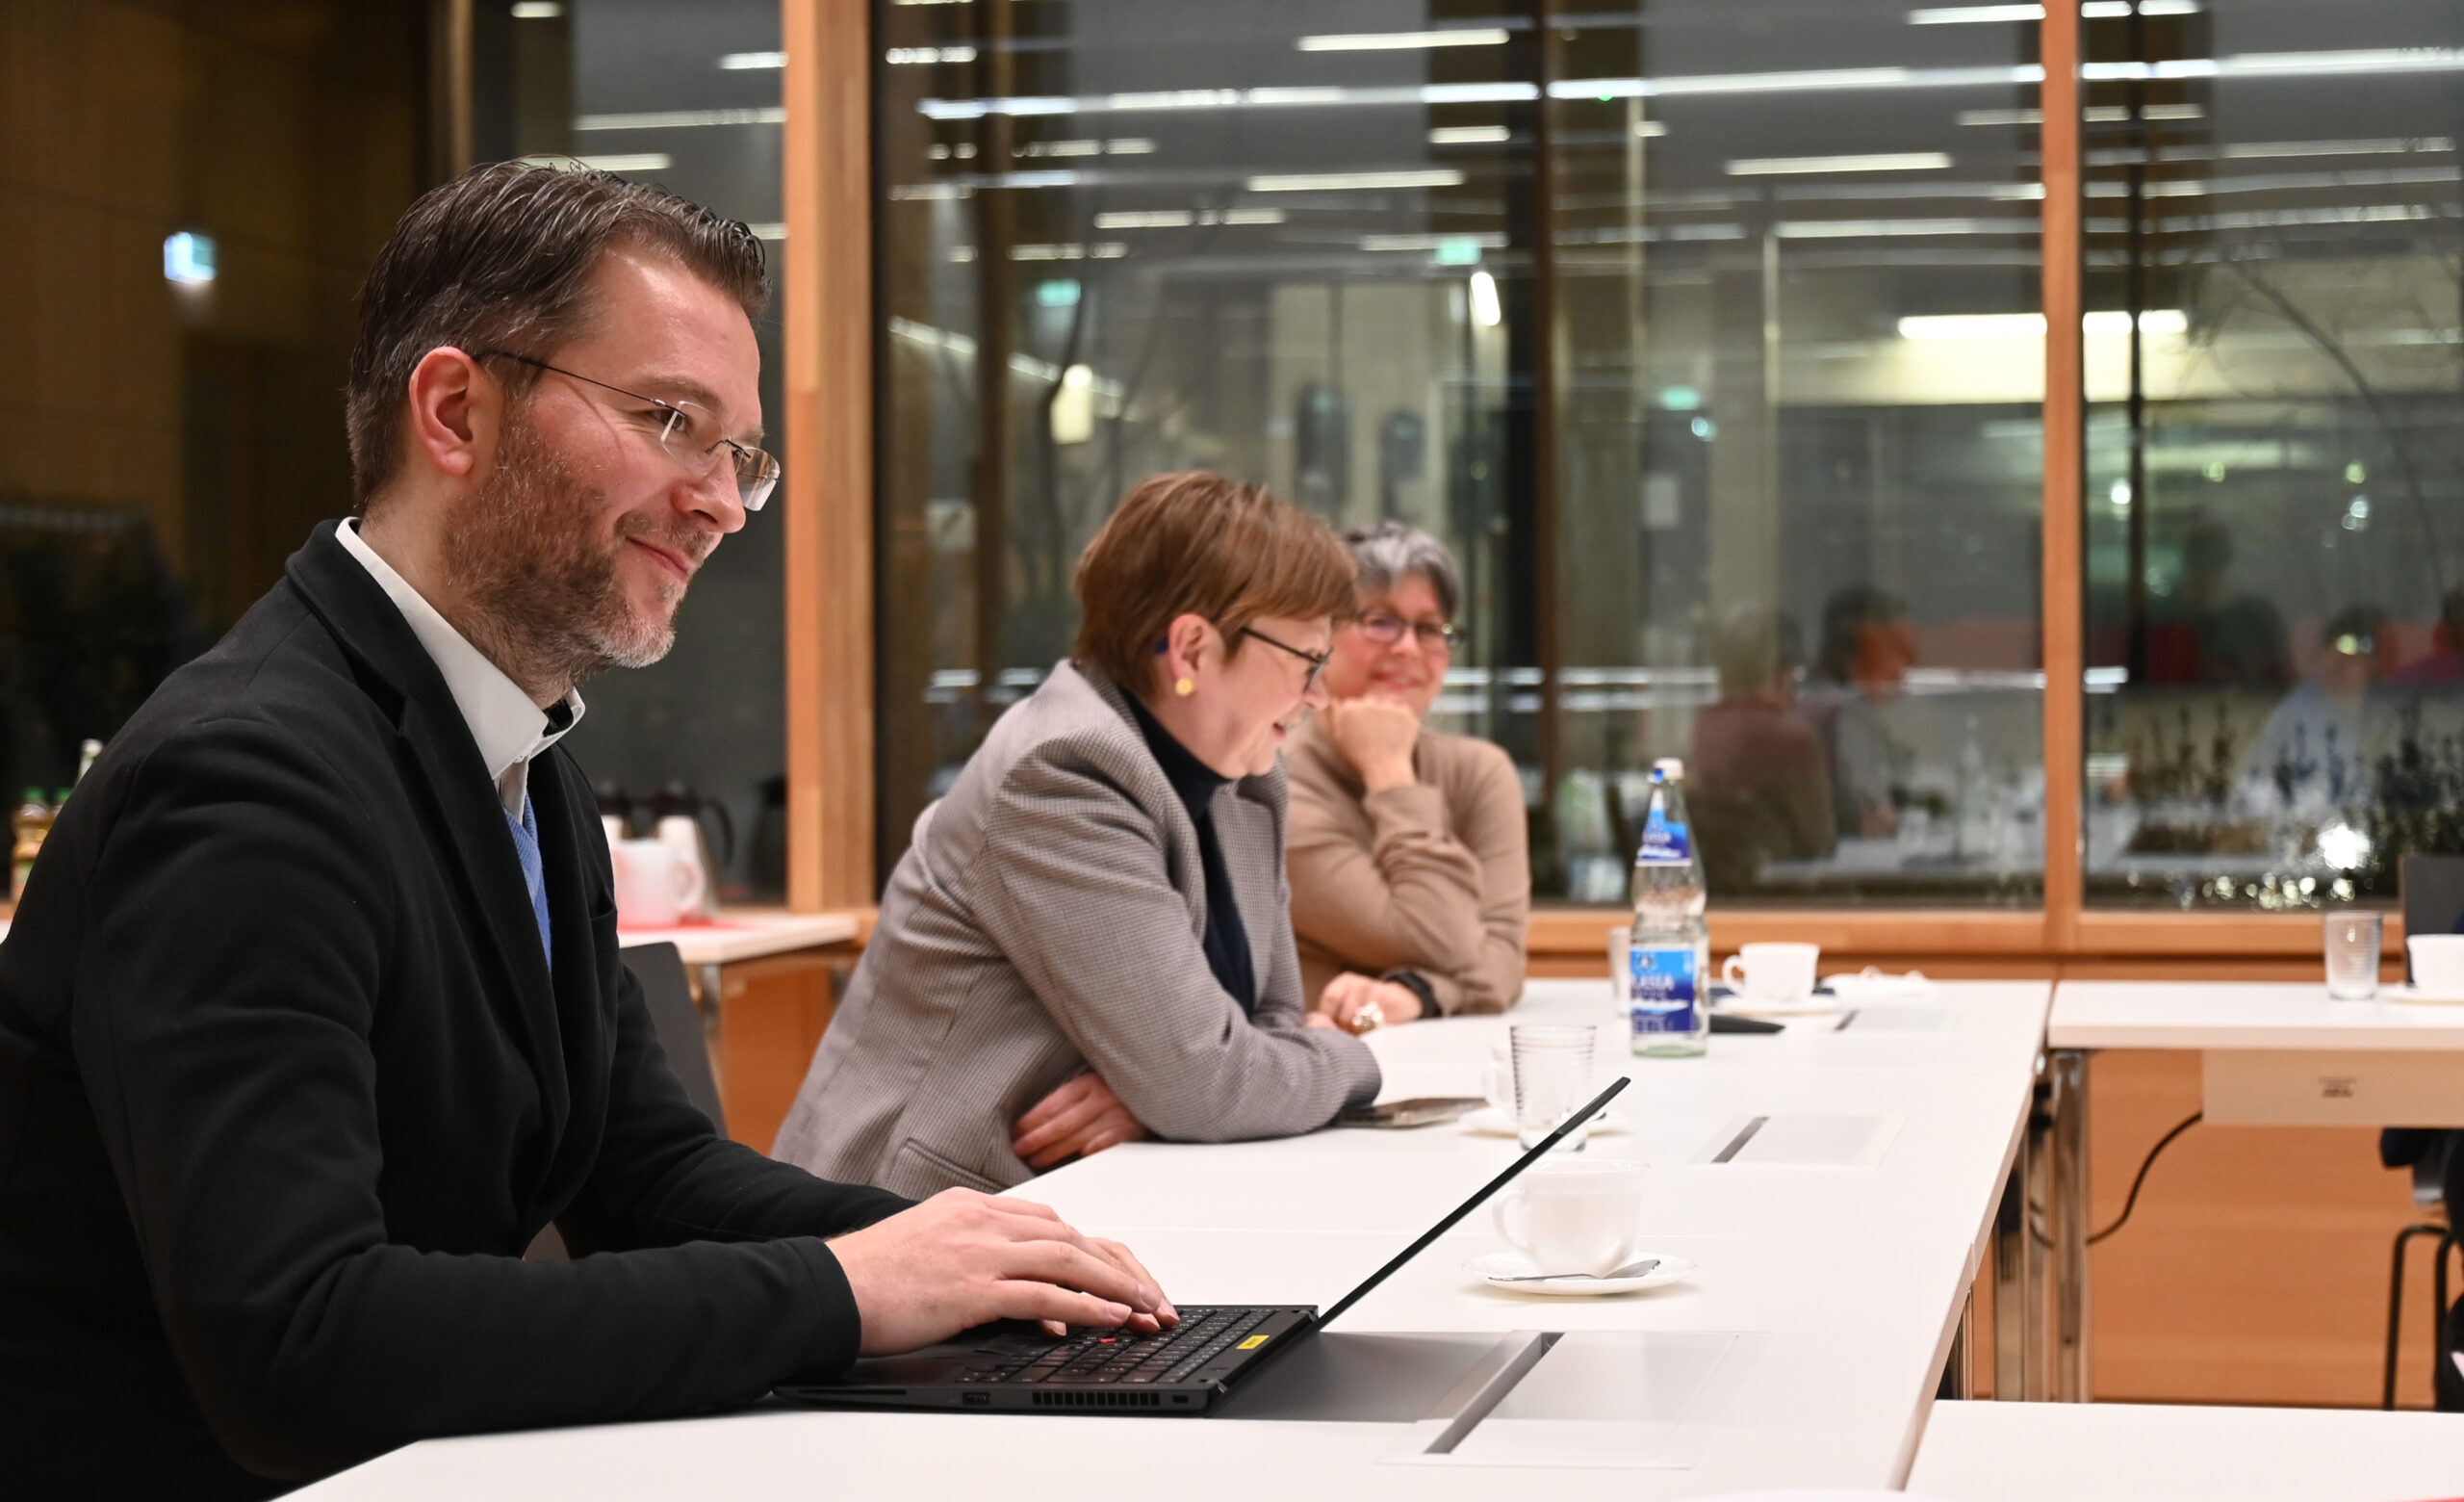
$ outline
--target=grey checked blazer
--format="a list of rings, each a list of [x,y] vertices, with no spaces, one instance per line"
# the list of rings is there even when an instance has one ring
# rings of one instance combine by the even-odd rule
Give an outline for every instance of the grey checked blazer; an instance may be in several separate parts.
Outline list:
[[[1296,1134],[1325,1126],[1347,1105],[1373,1099],[1381,1080],[1373,1056],[1348,1033],[1302,1027],[1304,1006],[1285,877],[1286,778],[1282,768],[1219,789],[1211,811],[1261,985],[1253,1020],[1216,980],[1203,954],[1206,893],[1194,825],[1145,743],[1120,688],[1091,670],[1063,662],[1035,694],[1005,712],[944,798],[925,811],[892,877],[877,927],[774,1147],[775,1155],[823,1176],[921,1197],[953,1185],[1001,1189],[1033,1177],[1009,1146],[1014,1122],[1052,1089],[1091,1067],[1157,1136],[1183,1141],[1225,1141]]]

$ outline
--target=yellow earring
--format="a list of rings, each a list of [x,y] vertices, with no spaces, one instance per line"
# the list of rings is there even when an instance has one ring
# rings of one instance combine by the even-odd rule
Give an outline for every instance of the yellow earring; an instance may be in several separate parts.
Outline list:
[[[1194,693],[1195,685],[1193,680],[1185,676],[1176,680],[1174,686],[1175,693],[1179,696],[1186,697]]]

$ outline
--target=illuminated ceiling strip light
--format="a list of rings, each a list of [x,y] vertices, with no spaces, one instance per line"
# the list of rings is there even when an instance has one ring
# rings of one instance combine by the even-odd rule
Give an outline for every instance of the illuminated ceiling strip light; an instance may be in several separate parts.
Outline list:
[[[2212,179],[2172,179],[2147,183],[2143,191],[2148,197],[2185,197],[2326,189],[2353,189],[2453,183],[2464,179],[2464,169],[2454,166],[2366,171],[2353,170],[2270,174]],[[2088,184],[2087,196],[2104,198],[2128,196],[2128,184],[2119,182],[2102,182]]]
[[[2109,63],[2082,65],[2081,75],[2091,81],[2134,81],[2200,78],[2244,78],[2464,70],[2464,48],[2411,48],[2235,55],[2222,59],[2186,59],[2153,63]]]
[[[1960,112],[1954,119],[1962,126],[2030,126],[2041,124],[2041,110],[2028,109],[1977,110]],[[2142,107],[2141,117],[2149,121],[2181,121],[2205,118],[2205,107],[2195,104],[2151,104]],[[2130,109],[2122,106],[2090,106],[2082,111],[2082,119],[2090,124],[2125,123],[2131,118]]]
[[[1892,171],[1943,170],[1952,166],[1949,155],[1937,152],[1918,152],[1759,159],[1740,159],[1728,161],[1724,171],[1732,176]]]
[[[1897,320],[1896,329],[1902,339],[1924,340],[2000,338],[2042,339],[2047,323],[2042,312],[2030,313],[1907,316]],[[2138,325],[2144,335],[2178,336],[2188,332],[2187,315],[2180,309],[2152,309],[2141,313]],[[2082,318],[2083,332],[2097,335],[2126,335],[2131,329],[2131,315],[2125,310],[2088,311]]]
[[[1875,238],[2000,234],[2039,234],[2041,226],[2037,219],[1946,219],[1938,220],[1781,221],[1774,226],[1775,235],[1783,239]]]
[[[2002,4],[1994,5],[1917,9],[1909,13],[1909,24],[1926,25],[2040,21],[2045,17],[2042,4]],[[2143,16],[2183,15],[2196,13],[2202,7],[2194,0],[2141,0],[2137,13]],[[2084,19],[2126,18],[2133,10],[2128,0],[2087,0],[2079,9]]]
[[[1358,243],[1363,251],[1432,251],[1450,245],[1476,246],[1484,249],[1503,249],[1509,242],[1503,233],[1489,232],[1476,234],[1410,233],[1363,236]]]
[[[1229,209],[1134,211],[1100,212],[1094,219],[1094,227],[1100,230],[1142,228],[1161,228],[1275,225],[1285,222],[1288,217],[1284,210],[1277,208],[1235,208]]]
[[[2226,143],[2220,153],[2224,159],[2252,159],[2451,151],[2455,148],[2452,138],[2431,138]]]
[[[516,0],[510,8],[510,14],[512,19],[550,19],[562,17],[566,9],[560,0]]]
[[[977,57],[976,49],[966,44],[944,47],[894,47],[886,50],[885,62],[892,65],[902,65],[972,63]]]
[[[2167,233],[2229,229],[2245,229],[2406,221],[2446,219],[2448,215],[2440,209],[2425,205],[2380,205],[2368,207],[2226,213],[2157,220],[2157,228]],[[2126,227],[2119,220],[2111,223],[2111,232],[2118,232]],[[2092,223],[2091,228],[2103,229],[2103,225]]]
[[[1246,190],[1255,193],[1431,188],[1459,187],[1466,179],[1461,171],[1450,168],[1378,171],[1256,175],[1246,180]]]
[[[671,154],[660,152],[643,152],[586,155],[564,155],[543,154],[527,156],[522,159],[526,164],[565,170],[589,169],[612,173],[663,171],[673,166]]]
[[[1908,22],[1912,25],[1977,24],[1983,23],[2041,21],[2045,13],[2042,4],[2006,4],[2000,5],[1919,9],[1909,12]]]
[[[1077,244],[1034,244],[1014,246],[1009,253],[1011,259],[1020,261],[1063,261],[1116,259],[1127,255],[1129,248],[1125,243],[1109,242],[1091,245]]]
[[[756,238],[765,241],[783,241],[786,237],[786,226],[783,221],[752,223],[748,226]]]
[[[1438,126],[1428,132],[1429,143],[1437,145],[1504,143],[1512,138],[1508,127],[1502,125]]]
[[[1306,52],[1334,52],[1425,49],[1461,46],[1502,45],[1508,39],[1508,32],[1499,28],[1466,29],[1455,30],[1303,36],[1296,40],[1297,49]]]
[[[784,68],[787,55],[783,51],[772,50],[723,54],[717,61],[717,68],[724,70],[768,70]]]
[[[587,115],[577,117],[574,127],[577,131],[605,131],[744,125],[783,125],[786,116],[783,107],[757,108]]]

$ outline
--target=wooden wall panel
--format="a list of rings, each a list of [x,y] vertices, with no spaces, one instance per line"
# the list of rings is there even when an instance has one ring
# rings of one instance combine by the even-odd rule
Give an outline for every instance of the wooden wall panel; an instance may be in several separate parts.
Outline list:
[[[2079,62],[2081,18],[2075,2],[2045,5],[2040,48],[2045,75],[2041,90],[2041,298],[2046,326],[2043,409],[2044,465],[2041,493],[2041,661],[2045,676],[2042,729],[2046,921],[2053,947],[2069,947],[2082,907],[2083,688],[2084,647],[2082,295]]]
[[[788,905],[799,912],[862,906],[875,900],[873,827],[873,461],[869,11],[863,0],[783,0],[785,245],[783,297],[785,433],[786,664],[788,791]]]
[[[821,949],[726,966],[723,975],[713,1066],[731,1137],[766,1153],[772,1146],[834,1010],[832,966],[851,963],[849,955]]]

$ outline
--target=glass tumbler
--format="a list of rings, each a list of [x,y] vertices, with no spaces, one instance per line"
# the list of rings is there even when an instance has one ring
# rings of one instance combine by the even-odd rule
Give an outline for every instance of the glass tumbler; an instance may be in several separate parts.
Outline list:
[[[2383,914],[2374,911],[2329,911],[2324,919],[2324,964],[2327,993],[2332,999],[2347,1000],[2371,999],[2376,992],[2381,959]]]
[[[1593,1061],[1598,1030],[1595,1026],[1532,1023],[1520,1023],[1510,1027],[1510,1049],[1518,1139],[1526,1150],[1537,1145],[1592,1094]],[[1556,1151],[1580,1152],[1587,1142],[1588,1121],[1568,1134]]]

